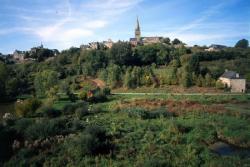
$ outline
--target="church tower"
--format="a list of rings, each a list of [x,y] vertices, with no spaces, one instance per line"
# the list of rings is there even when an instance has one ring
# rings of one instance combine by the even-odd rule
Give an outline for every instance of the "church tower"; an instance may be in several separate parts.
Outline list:
[[[135,37],[137,40],[137,42],[141,41],[141,30],[140,29],[139,20],[137,16],[137,24],[135,30]]]

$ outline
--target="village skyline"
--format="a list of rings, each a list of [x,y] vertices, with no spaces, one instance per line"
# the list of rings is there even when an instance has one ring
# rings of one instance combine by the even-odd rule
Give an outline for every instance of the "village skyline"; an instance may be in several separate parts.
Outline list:
[[[110,39],[114,41],[122,40],[127,41],[134,36],[134,31],[137,15],[139,18],[141,26],[142,36],[159,36],[168,37],[172,39],[177,38],[189,45],[201,45],[220,44],[229,46],[233,46],[237,40],[244,38],[248,40],[250,36],[249,29],[250,25],[248,19],[250,15],[249,11],[249,2],[245,0],[238,0],[222,1],[218,2],[214,0],[208,2],[202,1],[191,2],[184,0],[175,1],[171,0],[167,1],[158,0],[153,2],[148,0],[127,0],[123,1],[113,0],[108,0],[104,2],[99,0],[91,1],[87,0],[83,1],[76,0],[52,1],[54,2],[44,1],[38,1],[31,4],[28,0],[22,1],[3,1],[0,8],[1,11],[0,16],[0,52],[5,54],[12,53],[15,49],[20,50],[27,50],[42,43],[49,48],[55,48],[61,50],[95,41],[104,41]]]

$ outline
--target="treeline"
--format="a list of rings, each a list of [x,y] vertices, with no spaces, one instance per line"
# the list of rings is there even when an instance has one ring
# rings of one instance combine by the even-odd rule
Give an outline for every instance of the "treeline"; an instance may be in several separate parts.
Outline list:
[[[183,45],[176,46],[164,43],[133,47],[127,42],[123,42],[119,41],[110,49],[103,46],[93,50],[76,48],[72,48],[63,51],[53,58],[48,61],[26,63],[22,64],[6,64],[0,61],[0,79],[1,85],[0,94],[2,98],[11,99],[21,94],[45,94],[45,89],[51,94],[60,88],[62,83],[70,85],[71,93],[79,88],[74,80],[78,76],[92,77],[94,78],[98,77],[106,82],[108,86],[112,88],[119,87],[134,88],[142,86],[179,85],[187,87],[194,85],[201,86],[216,86],[216,79],[224,70],[222,66],[217,69],[212,71],[204,66],[199,65],[201,61],[228,60],[239,60],[238,63],[249,58],[250,53],[249,48],[227,48],[217,52],[197,52],[192,48],[188,48]],[[40,50],[35,56],[38,60],[44,54],[49,55],[53,54]],[[51,85],[57,86],[52,88]]]
[[[196,55],[199,59],[199,61],[210,61],[219,60],[223,59],[228,60],[239,58],[245,58],[250,57],[250,49],[246,49],[242,50],[243,49],[228,48],[230,49],[227,49],[219,51],[207,52],[208,51],[203,52],[199,52],[194,54],[195,57]]]

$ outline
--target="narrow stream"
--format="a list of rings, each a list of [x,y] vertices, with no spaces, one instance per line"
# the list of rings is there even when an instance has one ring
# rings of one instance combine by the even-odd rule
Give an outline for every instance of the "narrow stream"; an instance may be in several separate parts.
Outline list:
[[[209,146],[210,150],[218,154],[218,155],[225,156],[231,156],[229,155],[235,156],[246,157],[250,157],[250,149],[238,148],[221,141],[220,141],[218,142],[217,142]]]

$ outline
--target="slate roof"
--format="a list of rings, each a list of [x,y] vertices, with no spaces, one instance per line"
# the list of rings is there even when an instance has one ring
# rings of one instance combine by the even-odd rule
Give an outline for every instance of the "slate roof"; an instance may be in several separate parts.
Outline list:
[[[130,38],[131,43],[133,41],[137,41],[137,38]]]
[[[241,76],[237,77],[237,73],[233,71],[225,71],[221,77],[231,79],[243,79],[243,77]]]

